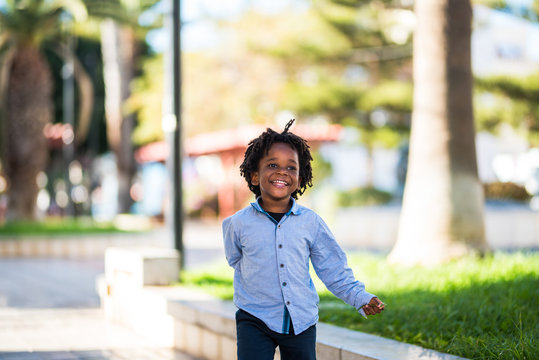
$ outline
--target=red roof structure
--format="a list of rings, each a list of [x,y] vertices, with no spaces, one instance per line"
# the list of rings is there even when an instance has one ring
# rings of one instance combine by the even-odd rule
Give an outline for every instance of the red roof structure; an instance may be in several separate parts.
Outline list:
[[[237,128],[221,130],[213,132],[203,133],[190,138],[185,141],[184,148],[186,155],[192,157],[230,152],[234,153],[239,152],[244,152],[249,142],[260,134],[265,131],[267,127],[262,125],[250,125]],[[342,132],[342,126],[330,124],[314,125],[307,125],[301,124],[294,127],[293,132],[305,139],[311,146],[317,143],[332,142],[339,140]],[[155,161],[165,161],[169,154],[169,146],[164,142],[154,142],[138,149],[135,154],[136,160],[140,163]]]

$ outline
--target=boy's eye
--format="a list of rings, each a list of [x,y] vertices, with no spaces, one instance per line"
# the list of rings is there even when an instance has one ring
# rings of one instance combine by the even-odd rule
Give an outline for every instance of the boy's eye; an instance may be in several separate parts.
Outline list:
[[[268,166],[268,168],[272,168],[273,169],[278,168],[278,165],[274,163],[270,163],[266,166]],[[286,169],[289,171],[296,171],[297,168],[294,166],[288,166]]]

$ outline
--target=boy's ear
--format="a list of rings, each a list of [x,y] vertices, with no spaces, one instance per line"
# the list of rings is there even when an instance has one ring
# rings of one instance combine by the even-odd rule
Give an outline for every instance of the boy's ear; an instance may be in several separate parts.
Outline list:
[[[251,173],[251,184],[254,186],[258,186],[259,184],[259,178],[258,171]]]

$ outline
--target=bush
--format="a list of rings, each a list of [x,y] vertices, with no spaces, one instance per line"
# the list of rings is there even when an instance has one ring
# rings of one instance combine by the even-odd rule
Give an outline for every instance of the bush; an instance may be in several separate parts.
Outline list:
[[[528,201],[532,197],[526,190],[523,186],[510,182],[495,182],[491,183],[484,184],[485,199],[490,200],[508,200],[513,201],[524,202]]]
[[[344,192],[340,192],[338,196],[338,201],[340,206],[345,207],[361,206],[378,205],[388,203],[393,197],[391,193],[380,190],[373,187],[360,187]]]

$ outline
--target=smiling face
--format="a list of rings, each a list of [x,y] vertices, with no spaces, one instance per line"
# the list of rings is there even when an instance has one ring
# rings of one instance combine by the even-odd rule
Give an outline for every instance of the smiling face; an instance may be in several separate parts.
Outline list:
[[[286,212],[288,209],[291,195],[294,191],[298,190],[300,181],[299,174],[299,161],[297,151],[287,144],[281,143],[274,143],[270,148],[265,156],[260,159],[258,167],[258,171],[254,172],[251,177],[251,183],[256,186],[259,186],[262,199],[262,205],[265,210],[271,212]]]

